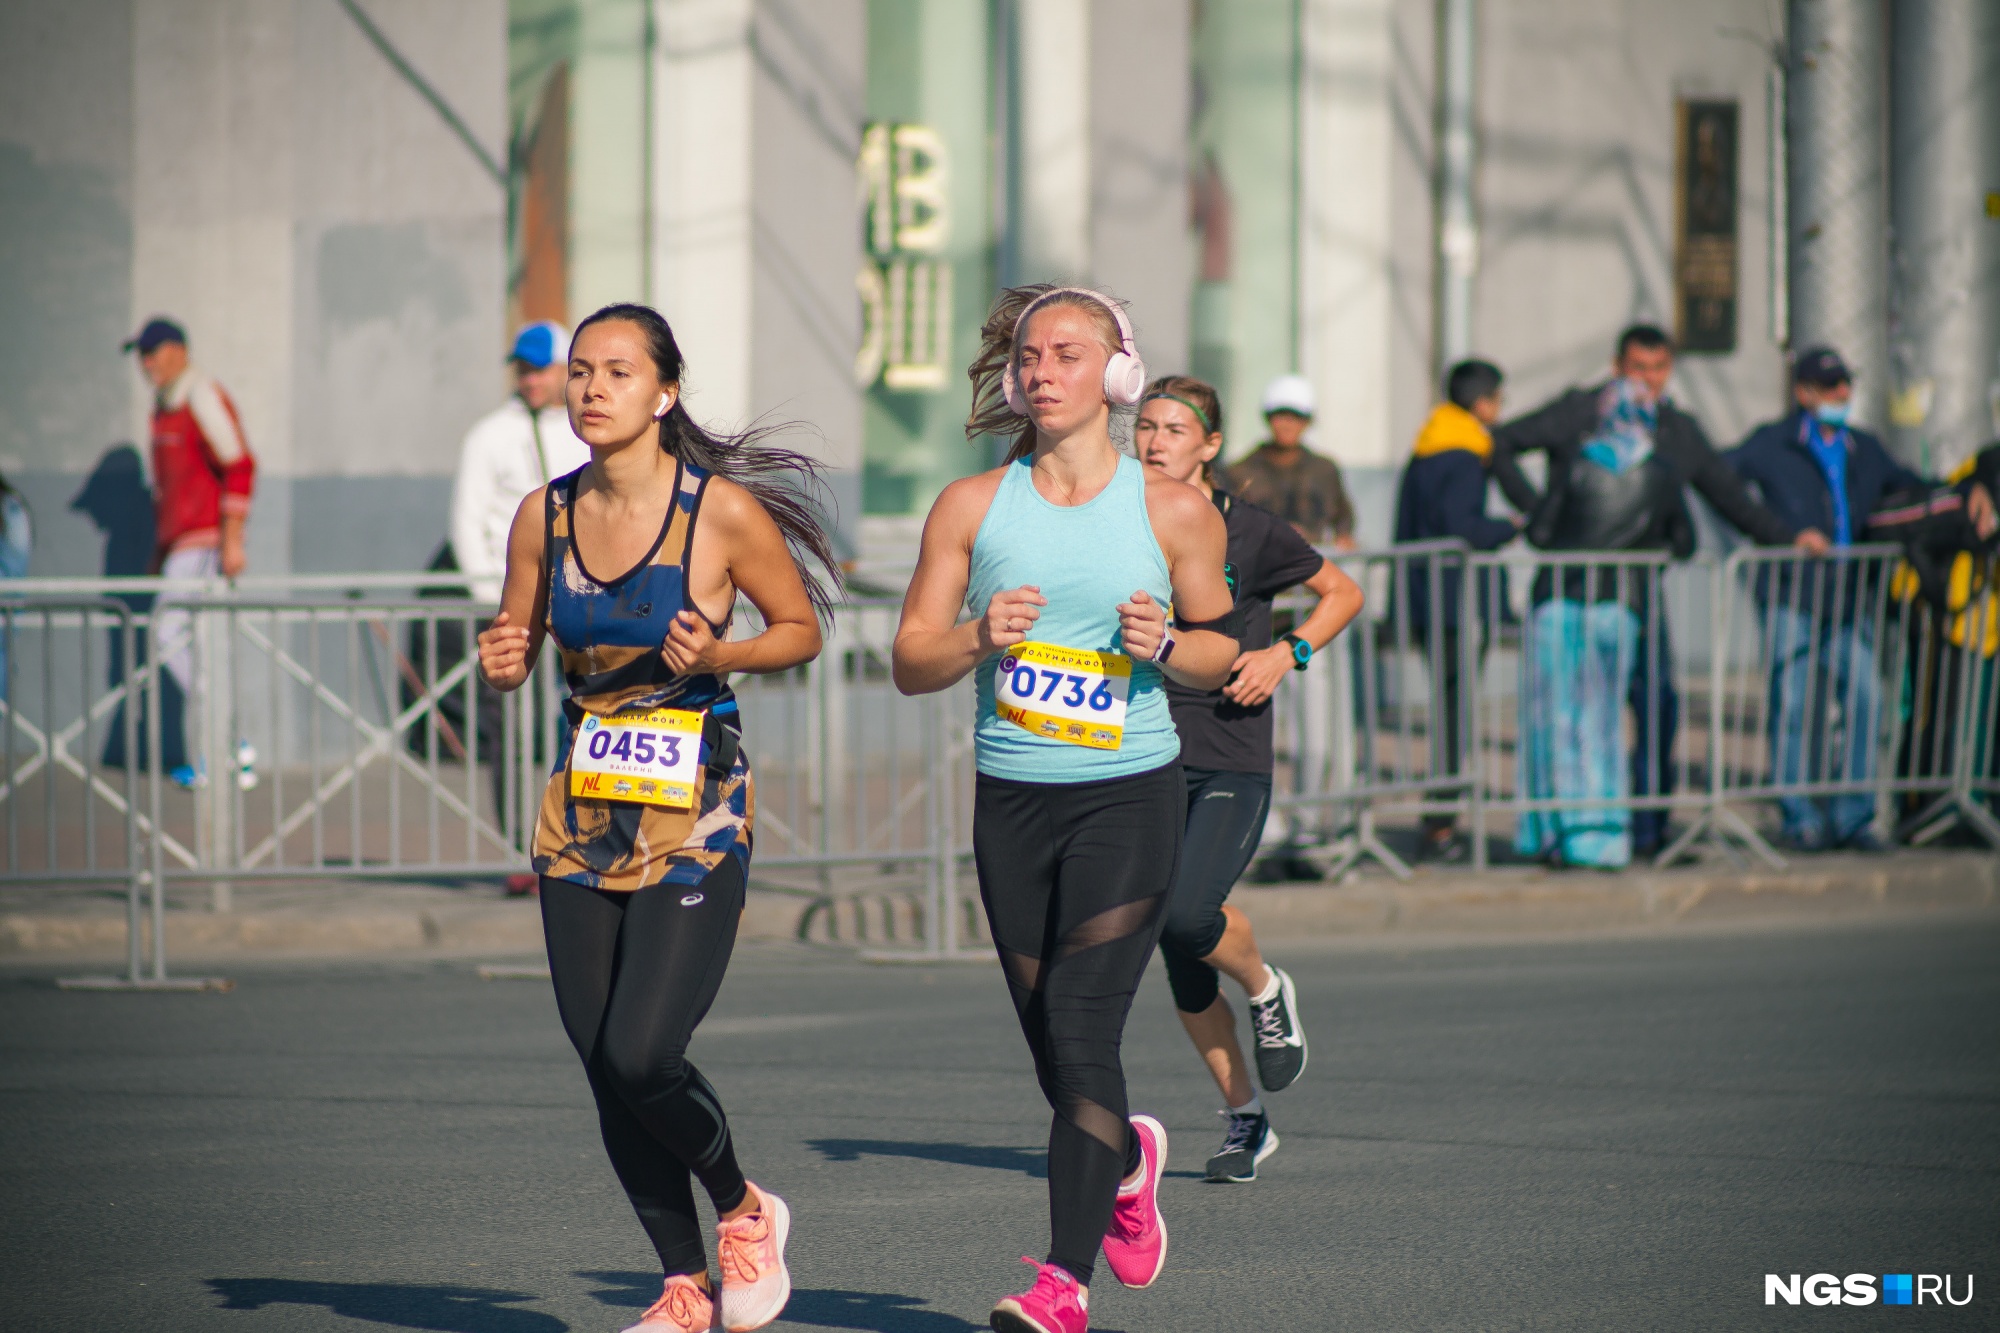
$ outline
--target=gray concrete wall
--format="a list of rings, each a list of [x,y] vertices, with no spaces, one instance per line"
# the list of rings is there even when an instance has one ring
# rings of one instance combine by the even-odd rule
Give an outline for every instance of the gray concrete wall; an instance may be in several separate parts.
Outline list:
[[[860,228],[854,223],[855,166],[866,99],[867,16],[864,0],[759,0],[755,8],[755,70],[752,91],[752,414],[805,425],[806,429],[784,442],[825,462],[842,530],[852,533],[861,515],[862,392],[855,383],[854,363],[861,332],[854,282],[863,257]]]
[[[1681,357],[1674,393],[1719,443],[1730,444],[1782,407],[1783,360],[1767,328],[1765,54],[1743,31],[1762,31],[1772,16],[1728,0],[1687,0],[1671,6],[1597,3],[1593,0],[1537,0],[1481,7],[1476,101],[1479,131],[1477,189],[1482,254],[1475,290],[1474,347],[1508,371],[1510,410],[1526,408],[1561,389],[1606,374],[1614,337],[1623,325],[1642,319],[1672,329],[1676,96],[1733,97],[1740,104],[1738,349],[1732,354]]]
[[[117,349],[131,329],[133,111],[132,107],[133,21],[131,0],[82,0],[65,6],[13,4],[0,9],[0,471],[21,488],[32,510],[38,538],[35,572],[98,572],[102,560],[96,530],[85,516],[70,509],[83,477],[110,448],[134,438],[129,409],[135,370]]]
[[[130,572],[146,546],[132,531],[149,520],[133,453],[144,455],[149,394],[119,343],[149,314],[168,313],[189,328],[191,354],[232,393],[261,470],[249,535],[255,570],[405,568],[421,564],[446,533],[449,478],[463,431],[503,393],[504,194],[439,118],[332,2],[252,0],[87,0],[64,7],[17,5],[0,12],[0,469],[19,480],[36,512],[35,574]],[[498,156],[505,156],[505,0],[373,0],[368,13]]]

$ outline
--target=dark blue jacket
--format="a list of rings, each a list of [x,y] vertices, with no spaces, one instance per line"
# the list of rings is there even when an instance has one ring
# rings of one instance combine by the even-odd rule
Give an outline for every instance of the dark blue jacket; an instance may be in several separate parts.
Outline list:
[[[1781,420],[1761,425],[1725,457],[1745,482],[1756,488],[1763,503],[1797,531],[1813,527],[1832,539],[1835,527],[1834,505],[1826,477],[1806,442],[1807,414],[1800,408]],[[1862,540],[1871,515],[1889,493],[1927,486],[1925,480],[1893,459],[1876,436],[1850,427],[1846,482],[1849,519],[1854,541]],[[1768,567],[1759,574],[1756,592],[1760,601],[1789,601],[1794,593],[1790,566],[1780,566],[1774,581]],[[1797,590],[1799,598],[1810,598],[1818,582],[1809,567],[1805,585]]]
[[[1480,456],[1466,449],[1450,449],[1412,459],[1406,467],[1399,489],[1394,541],[1401,543],[1455,538],[1466,542],[1474,551],[1491,551],[1507,543],[1518,531],[1513,523],[1485,515],[1488,471]],[[1431,622],[1431,579],[1427,560],[1413,559],[1408,577],[1408,605],[1412,630],[1425,633]],[[1460,621],[1461,567],[1456,560],[1441,560],[1437,588],[1442,602],[1438,619],[1445,627],[1456,627]],[[1488,619],[1491,589],[1480,587],[1480,620]]]

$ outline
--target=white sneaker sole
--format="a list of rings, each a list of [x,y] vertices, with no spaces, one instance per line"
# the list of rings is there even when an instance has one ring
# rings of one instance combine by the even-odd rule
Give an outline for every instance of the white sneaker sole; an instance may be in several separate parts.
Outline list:
[[[758,1293],[744,1294],[732,1305],[730,1288],[724,1287],[718,1307],[722,1327],[729,1333],[750,1333],[775,1321],[788,1302],[792,1286],[784,1255],[789,1233],[789,1208],[781,1198],[767,1191],[759,1191],[771,1211],[779,1263],[779,1281],[775,1296]]]

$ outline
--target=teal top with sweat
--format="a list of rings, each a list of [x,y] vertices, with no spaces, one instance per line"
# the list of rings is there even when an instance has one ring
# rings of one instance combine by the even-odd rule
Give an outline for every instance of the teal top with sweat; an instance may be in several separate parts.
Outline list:
[[[1045,499],[1033,486],[1031,458],[1010,463],[974,541],[967,595],[968,610],[982,616],[994,593],[1035,584],[1047,601],[1029,635],[1030,641],[1076,649],[1123,652],[1117,608],[1141,588],[1164,608],[1172,602],[1168,564],[1153,531],[1146,508],[1144,467],[1133,458],[1121,456],[1114,478],[1096,497],[1076,506],[1060,506]],[[998,653],[980,662],[974,671],[977,699],[974,752],[980,774],[1039,783],[1078,783],[1122,777],[1159,768],[1178,758],[1180,747],[1158,666],[1134,660],[1122,742],[1117,750],[1091,749],[1032,733],[998,715],[994,704]]]

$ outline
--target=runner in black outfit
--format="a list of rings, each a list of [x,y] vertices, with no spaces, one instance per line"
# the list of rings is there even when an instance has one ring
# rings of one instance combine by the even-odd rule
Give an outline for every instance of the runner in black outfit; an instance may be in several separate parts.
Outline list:
[[[1190,377],[1170,376],[1153,381],[1143,402],[1135,438],[1144,461],[1207,492],[1226,520],[1228,578],[1236,604],[1225,631],[1240,644],[1229,683],[1206,692],[1171,680],[1166,685],[1189,791],[1184,848],[1160,943],[1179,1016],[1227,1101],[1229,1126],[1223,1147],[1207,1164],[1211,1182],[1248,1182],[1279,1141],[1250,1082],[1232,1011],[1220,991],[1218,972],[1227,972],[1249,996],[1259,1075],[1268,1092],[1288,1087],[1305,1068],[1307,1049],[1290,976],[1262,960],[1248,917],[1224,902],[1257,848],[1269,808],[1274,760],[1270,698],[1288,670],[1300,670],[1358,614],[1364,597],[1353,581],[1311,547],[1289,523],[1216,487],[1209,467],[1223,443],[1221,403],[1213,387]],[[1320,598],[1309,618],[1272,645],[1272,600],[1300,583]]]

